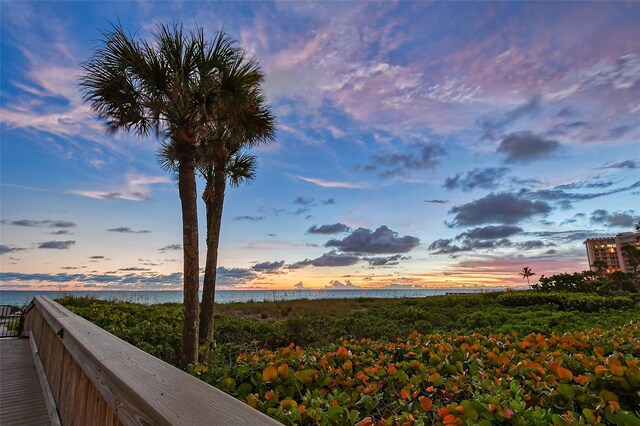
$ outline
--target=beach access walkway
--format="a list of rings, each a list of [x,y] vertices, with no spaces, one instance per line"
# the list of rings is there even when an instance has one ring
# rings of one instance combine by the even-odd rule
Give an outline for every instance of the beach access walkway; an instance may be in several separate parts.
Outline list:
[[[50,418],[41,384],[31,348],[29,339],[21,338],[2,338],[0,342],[0,425],[31,425],[35,426],[56,424],[56,419]]]

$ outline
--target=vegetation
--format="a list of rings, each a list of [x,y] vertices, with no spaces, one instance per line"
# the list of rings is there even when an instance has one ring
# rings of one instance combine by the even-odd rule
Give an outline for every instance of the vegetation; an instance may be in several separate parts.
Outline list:
[[[183,226],[184,280],[184,301],[181,357],[183,366],[197,361],[199,337],[201,333],[207,349],[211,338],[217,252],[226,179],[236,182],[227,173],[229,166],[249,161],[253,164],[253,158],[242,153],[242,149],[272,139],[274,120],[265,104],[260,88],[263,77],[261,70],[253,61],[245,58],[244,51],[221,31],[210,41],[206,39],[202,27],[186,35],[178,24],[171,27],[160,25],[151,42],[136,39],[119,26],[107,33],[89,61],[85,63],[81,83],[87,103],[105,120],[110,131],[127,130],[146,137],[153,132],[165,140],[165,151],[173,155],[168,161],[177,171]],[[198,297],[199,282],[196,166],[203,170],[207,183],[204,197],[207,207],[207,237],[208,251],[205,275],[204,298],[201,315]],[[197,326],[202,321],[202,330]]]
[[[529,290],[530,289],[531,289],[530,279],[529,278],[535,274],[532,270],[532,269],[528,267],[524,267],[521,272],[520,274],[523,278],[524,280],[526,277],[527,281]]]
[[[621,272],[617,272],[607,275],[603,275],[598,272],[584,271],[586,272],[566,273],[557,274],[549,277],[541,276],[537,284],[532,285],[533,290],[543,292],[571,292],[594,293],[605,295],[610,295],[626,293],[637,293],[633,274],[629,274]]]
[[[362,299],[330,301],[296,301],[216,305],[216,344],[208,363],[190,365],[189,372],[286,424],[480,424],[597,424],[599,423],[639,425],[640,389],[640,323],[629,320],[640,319],[639,298],[635,295],[609,297],[593,294],[530,291],[430,297],[419,299]],[[181,325],[180,304],[146,305],[90,299],[65,298],[60,301],[72,310],[144,350],[170,362],[177,363]]]

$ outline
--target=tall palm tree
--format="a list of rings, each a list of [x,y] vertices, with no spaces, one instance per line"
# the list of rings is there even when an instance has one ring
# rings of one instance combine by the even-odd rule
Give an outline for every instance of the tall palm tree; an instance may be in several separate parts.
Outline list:
[[[241,53],[231,65],[222,72],[221,85],[224,96],[220,98],[222,104],[216,110],[217,116],[207,124],[208,128],[207,137],[203,139],[199,171],[205,180],[206,184],[202,197],[205,203],[207,218],[207,251],[200,318],[200,345],[205,347],[201,358],[206,361],[213,338],[214,306],[219,243],[226,186],[227,180],[232,186],[236,186],[242,181],[253,180],[253,159],[242,151],[263,144],[273,142],[275,134],[275,119],[271,112],[261,91],[263,74],[259,66],[252,60],[248,60]],[[250,170],[252,173],[242,173]]]
[[[529,288],[531,289],[531,285],[529,280],[530,279],[528,278],[536,274],[528,267],[524,267],[520,273],[520,275],[524,278],[522,279],[526,278],[528,283]]]
[[[153,41],[137,40],[119,25],[103,35],[102,43],[95,49],[91,58],[84,64],[81,82],[84,98],[105,122],[112,133],[121,130],[129,131],[141,136],[155,134],[171,141],[175,146],[178,165],[178,188],[181,205],[183,229],[184,279],[184,314],[181,362],[183,366],[197,361],[199,306],[198,294],[199,283],[197,211],[197,197],[195,177],[195,154],[200,138],[220,101],[220,70],[237,57],[237,49],[226,35],[220,31],[211,41],[206,40],[202,28],[185,35],[180,25],[166,26],[161,25],[153,35]]]

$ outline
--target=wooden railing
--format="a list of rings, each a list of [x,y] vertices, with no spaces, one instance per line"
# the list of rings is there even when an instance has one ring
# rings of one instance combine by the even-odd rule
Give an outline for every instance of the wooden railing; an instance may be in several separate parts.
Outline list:
[[[25,329],[34,340],[62,425],[278,425],[276,421],[219,390],[160,360],[127,343],[68,310],[59,304],[45,297],[37,296],[26,312]]]

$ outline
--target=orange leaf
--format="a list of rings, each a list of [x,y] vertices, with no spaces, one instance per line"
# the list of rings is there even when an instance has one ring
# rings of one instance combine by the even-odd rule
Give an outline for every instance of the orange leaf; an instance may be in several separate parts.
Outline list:
[[[403,388],[401,391],[401,397],[404,399],[408,399],[409,397],[405,389]]]
[[[604,375],[605,373],[605,367],[603,365],[599,365],[595,367],[595,373],[598,375]]]
[[[298,405],[296,401],[290,398],[286,398],[288,399],[285,399],[280,402],[280,406],[284,409],[289,409],[296,408]]]
[[[449,410],[445,407],[441,407],[437,409],[438,416],[439,416],[443,418],[449,414]]]
[[[274,396],[274,392],[273,390],[269,390],[269,391],[265,393],[264,398],[264,399],[268,401],[269,400]]]
[[[277,368],[278,375],[280,375],[280,377],[285,378],[289,375],[289,368],[288,364],[284,363]]]
[[[263,371],[263,381],[268,382],[269,382],[277,378],[278,374],[278,370],[273,366],[267,366]]]
[[[423,397],[425,396],[420,396],[418,399],[419,402],[421,407],[425,410],[429,411],[432,409],[433,405],[433,401],[429,398]]]
[[[557,371],[558,375],[561,379],[570,380],[574,379],[573,378],[573,373],[568,369],[562,367],[558,367]]]
[[[375,424],[372,418],[370,417],[366,417],[359,422],[354,425],[357,426],[372,426]]]
[[[341,356],[347,356],[348,354],[348,350],[343,346],[341,347],[340,347],[336,353],[336,355]]]
[[[449,414],[443,418],[443,422],[446,424],[455,424],[456,422],[456,418],[453,414]]]
[[[439,373],[437,372],[434,373],[428,376],[428,381],[430,382],[434,382],[440,378],[441,377]]]

